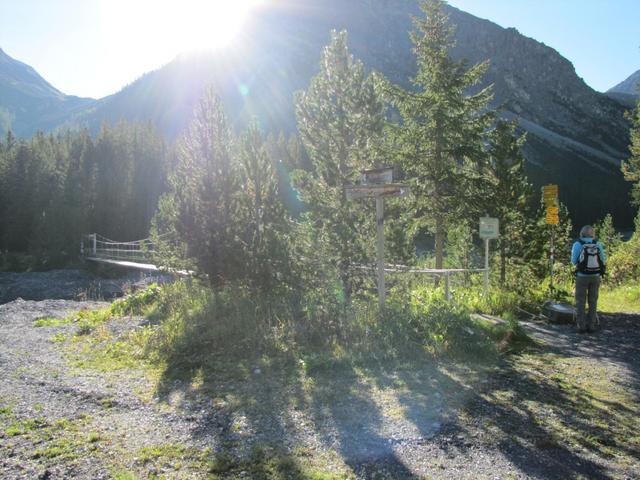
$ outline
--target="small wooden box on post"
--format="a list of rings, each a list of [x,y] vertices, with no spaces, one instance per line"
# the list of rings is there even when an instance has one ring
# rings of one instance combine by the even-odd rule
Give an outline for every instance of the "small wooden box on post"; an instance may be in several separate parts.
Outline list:
[[[410,194],[410,188],[408,184],[393,183],[393,167],[385,167],[363,170],[361,173],[361,183],[356,185],[349,185],[345,187],[346,199],[351,200],[363,198],[375,198],[376,202],[376,211],[377,227],[376,231],[377,239],[377,269],[379,304],[381,311],[384,309],[385,303],[384,255],[384,197],[402,197]]]

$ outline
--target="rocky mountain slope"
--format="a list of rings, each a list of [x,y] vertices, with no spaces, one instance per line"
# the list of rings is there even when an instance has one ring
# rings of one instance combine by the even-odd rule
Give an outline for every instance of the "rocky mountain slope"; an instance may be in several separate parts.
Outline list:
[[[78,112],[83,111],[95,103],[96,100],[65,95],[56,89],[38,74],[32,67],[12,58],[0,48],[0,134],[4,135],[9,128],[17,136],[29,136],[38,130],[50,130],[74,117]]]
[[[616,99],[624,105],[630,108],[634,107],[640,97],[640,70],[635,72],[622,82],[608,90],[606,94],[612,98]]]
[[[95,131],[104,120],[151,120],[170,137],[176,137],[189,121],[194,105],[206,84],[213,83],[221,94],[234,123],[239,126],[255,116],[266,129],[293,131],[295,127],[293,108],[293,92],[305,88],[317,68],[322,47],[327,43],[330,29],[348,29],[350,49],[369,69],[380,71],[395,82],[407,86],[416,69],[408,33],[413,28],[411,17],[420,13],[415,0],[280,0],[254,17],[231,48],[220,52],[183,55],[167,65],[142,77],[116,94],[98,101],[81,115],[72,115],[65,125],[85,125]],[[623,116],[625,108],[619,101],[591,89],[577,76],[571,63],[551,48],[518,33],[450,7],[450,19],[457,27],[454,55],[474,63],[488,59],[492,62],[484,82],[494,84],[494,105],[503,107],[505,116],[518,119],[529,140],[525,148],[529,175],[536,185],[559,183],[561,199],[569,208],[576,223],[592,222],[610,212],[619,225],[631,225],[633,213],[628,205],[628,187],[619,171],[620,161],[628,155],[628,125]]]

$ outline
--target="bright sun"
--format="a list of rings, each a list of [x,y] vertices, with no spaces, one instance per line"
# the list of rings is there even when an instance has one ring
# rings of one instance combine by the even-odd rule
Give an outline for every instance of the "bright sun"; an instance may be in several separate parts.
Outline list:
[[[115,47],[127,47],[154,57],[167,52],[177,53],[190,50],[213,49],[227,46],[240,31],[251,10],[269,0],[101,0],[100,12],[103,23],[103,34],[107,36],[105,40]]]
[[[183,50],[224,47],[229,44],[240,30],[250,10],[259,4],[262,0],[182,0],[174,3],[171,8],[166,8],[165,15],[169,16],[167,23],[173,23],[176,29],[172,33],[172,38],[181,45]]]

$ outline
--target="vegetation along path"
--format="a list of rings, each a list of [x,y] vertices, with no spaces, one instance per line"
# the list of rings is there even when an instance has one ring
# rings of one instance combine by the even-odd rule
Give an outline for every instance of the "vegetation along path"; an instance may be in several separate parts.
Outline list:
[[[264,361],[250,367],[226,364],[215,374],[201,370],[174,377],[125,359],[135,357],[135,343],[121,341],[150,322],[142,317],[113,318],[98,329],[91,326],[91,315],[69,316],[74,311],[104,307],[106,303],[66,300],[25,301],[18,299],[0,306],[0,478],[37,478],[487,478],[638,478],[640,474],[640,365],[638,315],[604,315],[600,332],[582,337],[566,325],[526,324],[537,345],[481,367],[427,360],[404,365],[363,367],[308,361],[306,365],[284,366]]]

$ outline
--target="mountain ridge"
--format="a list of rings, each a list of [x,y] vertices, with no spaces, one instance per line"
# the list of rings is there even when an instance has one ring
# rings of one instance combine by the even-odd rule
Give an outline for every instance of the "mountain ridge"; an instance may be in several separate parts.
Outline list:
[[[59,126],[95,103],[94,99],[65,95],[54,87],[46,80],[32,67],[10,56],[0,47],[0,135],[10,129],[18,136],[29,136],[39,130],[49,131]]]
[[[640,70],[637,70],[624,80],[615,86],[608,90],[607,89],[606,95],[614,99],[623,105],[628,108],[634,108],[640,98]]]

